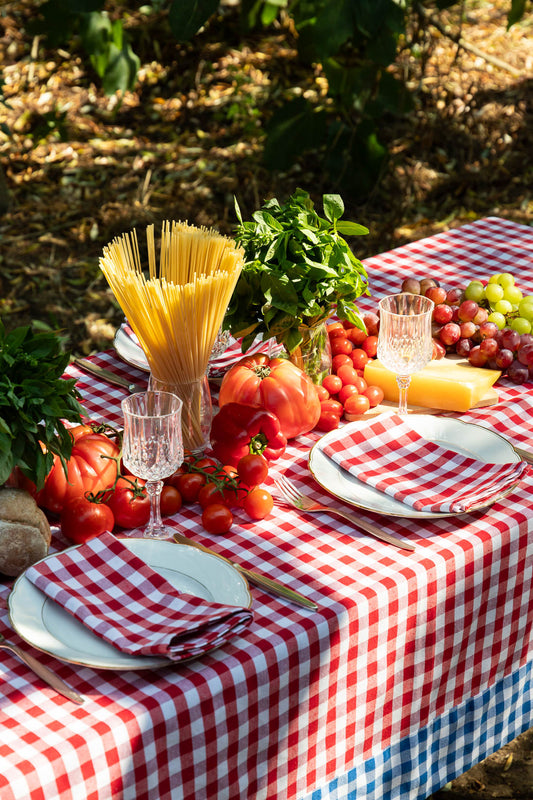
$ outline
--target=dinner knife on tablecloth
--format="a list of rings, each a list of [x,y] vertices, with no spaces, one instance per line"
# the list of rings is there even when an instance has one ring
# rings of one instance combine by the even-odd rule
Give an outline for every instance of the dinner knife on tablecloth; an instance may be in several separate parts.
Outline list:
[[[289,600],[300,605],[313,610],[317,610],[318,606],[311,600],[266,576],[250,570],[204,546],[199,543],[189,539],[182,534],[177,532],[172,535],[177,543],[194,547],[229,563],[252,583],[274,594]]]
[[[529,463],[533,463],[533,453],[532,453],[514,445],[512,445],[515,451],[523,461],[525,461]]]
[[[145,387],[136,384],[104,368],[88,360],[81,358],[74,358],[70,361],[82,369],[105,381],[127,389],[131,393],[137,393],[146,391]]]

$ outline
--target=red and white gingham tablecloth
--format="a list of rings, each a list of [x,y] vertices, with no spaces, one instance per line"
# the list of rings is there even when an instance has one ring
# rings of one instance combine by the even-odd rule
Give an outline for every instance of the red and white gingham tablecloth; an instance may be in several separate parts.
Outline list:
[[[186,507],[173,521],[189,536],[312,597],[320,610],[308,611],[252,587],[254,618],[251,627],[225,647],[186,665],[120,673],[64,663],[42,653],[41,659],[88,699],[80,707],[56,694],[9,654],[1,652],[0,711],[0,799],[5,800],[345,800],[424,797],[532,725],[533,477],[528,477],[512,495],[494,505],[488,512],[433,520],[387,518],[360,511],[361,516],[414,543],[415,552],[397,550],[326,514],[311,516],[276,506],[270,518],[256,523],[238,515],[230,535],[212,538],[202,530],[197,506]],[[359,303],[362,309],[373,309],[382,295],[397,291],[405,276],[434,277],[451,287],[504,270],[514,273],[521,288],[533,294],[533,229],[497,218],[487,218],[365,260],[373,296]],[[498,431],[515,444],[533,450],[533,383],[517,386],[504,379],[497,386],[501,402],[457,417]],[[120,401],[125,393],[71,367],[90,416],[120,423]],[[292,441],[280,465],[301,487],[323,497],[307,470],[308,447],[319,437],[314,434]],[[96,362],[140,383],[147,376],[120,361],[111,350],[94,358]],[[22,642],[10,628],[6,607],[11,582],[4,579],[0,594],[3,633],[13,642]],[[58,529],[54,528],[54,548],[66,546]]]

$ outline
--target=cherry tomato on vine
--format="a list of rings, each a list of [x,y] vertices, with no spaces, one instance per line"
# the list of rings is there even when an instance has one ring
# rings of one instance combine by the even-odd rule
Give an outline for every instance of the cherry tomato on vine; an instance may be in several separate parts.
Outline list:
[[[224,490],[218,487],[216,483],[213,482],[209,482],[200,488],[197,498],[197,501],[204,510],[208,505],[219,504],[228,505],[226,501]]]
[[[269,492],[261,487],[256,486],[247,494],[243,501],[243,508],[246,514],[253,520],[262,520],[272,511],[273,505],[273,498]]]
[[[213,534],[222,534],[229,531],[233,522],[233,516],[229,508],[221,503],[211,503],[205,507],[202,513],[202,525],[207,532]]]
[[[110,508],[113,513],[116,525],[127,529],[139,527],[148,523],[150,512],[150,501],[146,491],[144,494],[136,496],[130,480],[122,477],[118,479],[114,490],[110,495],[105,497],[105,504]],[[137,480],[137,485],[144,486],[144,481]]]
[[[168,516],[176,514],[182,508],[182,498],[179,492],[175,487],[169,485],[163,487],[160,499],[160,504],[161,514],[164,516]]]
[[[214,458],[205,457],[194,462],[194,468],[209,473],[216,473],[219,469],[218,463]]]
[[[248,487],[258,486],[265,481],[268,475],[268,462],[260,453],[251,453],[242,457],[237,464],[237,471],[240,478]]]
[[[317,385],[316,387],[316,391],[319,399],[321,401],[328,399],[330,395],[328,391],[325,387],[321,385]]]
[[[180,477],[185,474],[190,474],[183,468],[185,467],[181,466],[170,476],[164,479],[164,484],[178,488],[177,484]]]
[[[112,531],[115,524],[114,516],[112,510],[105,504],[91,502],[82,496],[73,500],[66,504],[61,512],[60,521],[62,533],[71,541],[77,544],[83,543],[99,535],[105,531]]]
[[[196,502],[200,490],[207,482],[205,475],[201,474],[201,473],[189,472],[178,477],[173,485],[178,489],[184,503],[192,503]]]

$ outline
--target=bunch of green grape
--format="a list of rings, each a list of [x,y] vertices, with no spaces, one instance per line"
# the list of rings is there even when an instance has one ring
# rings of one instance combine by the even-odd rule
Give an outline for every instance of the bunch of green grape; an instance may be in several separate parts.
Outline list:
[[[500,330],[508,326],[520,334],[530,334],[533,328],[533,295],[523,296],[522,292],[515,284],[514,275],[506,272],[492,275],[485,286],[480,280],[472,280],[465,288],[464,298],[475,302],[489,309],[488,321],[495,323]]]

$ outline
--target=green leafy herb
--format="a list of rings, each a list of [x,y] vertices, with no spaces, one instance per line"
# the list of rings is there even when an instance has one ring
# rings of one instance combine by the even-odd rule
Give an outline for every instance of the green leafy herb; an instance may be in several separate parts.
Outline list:
[[[273,198],[252,215],[252,221],[244,221],[236,199],[235,208],[238,221],[235,238],[245,251],[245,264],[225,316],[224,327],[243,339],[242,350],[246,350],[258,334],[265,340],[274,336],[291,354],[302,342],[301,326],[310,327],[328,318],[335,309],[340,319],[348,319],[360,327],[364,326],[354,301],[368,291],[367,275],[363,265],[354,255],[342,235],[360,235],[368,233],[368,229],[356,223],[341,220],[345,205],[339,195],[329,194],[323,196],[324,219],[319,216],[308,193],[298,188],[284,205]]]
[[[7,333],[0,319],[0,486],[5,483],[16,466],[41,489],[52,465],[54,453],[58,455],[64,466],[72,451],[72,440],[62,421],[80,422],[83,409],[78,400],[80,396],[75,387],[75,379],[61,379],[64,371],[69,362],[69,353],[62,353],[60,339],[52,332],[33,332],[30,327],[19,327]]]

